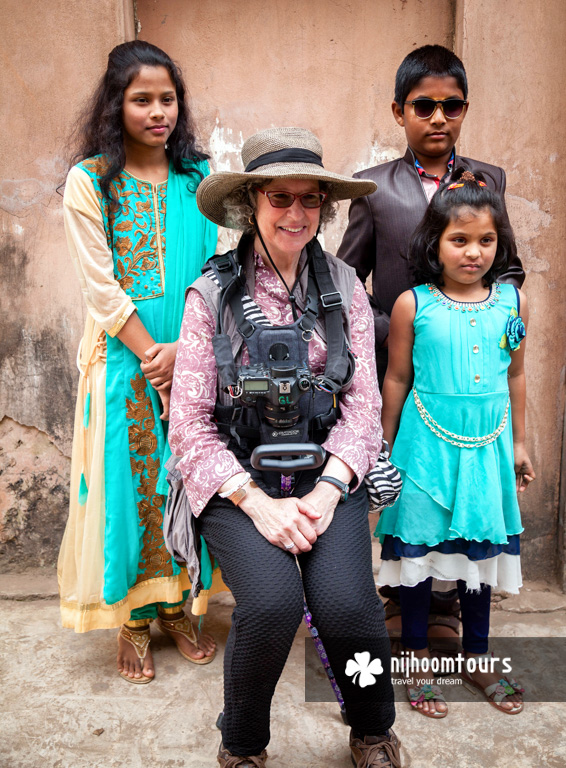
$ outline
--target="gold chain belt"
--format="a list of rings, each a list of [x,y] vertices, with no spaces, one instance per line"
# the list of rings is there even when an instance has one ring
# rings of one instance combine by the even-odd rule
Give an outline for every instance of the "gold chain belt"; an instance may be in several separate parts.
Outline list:
[[[507,423],[510,403],[508,398],[504,414],[500,424],[491,434],[479,437],[470,437],[455,434],[445,429],[434,420],[421,401],[415,388],[412,389],[415,404],[422,419],[431,431],[441,439],[451,444],[461,448],[479,448],[494,442],[503,431]]]

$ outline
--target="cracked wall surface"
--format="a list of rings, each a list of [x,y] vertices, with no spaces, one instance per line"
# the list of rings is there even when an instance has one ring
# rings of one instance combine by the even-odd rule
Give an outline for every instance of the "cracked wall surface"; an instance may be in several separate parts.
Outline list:
[[[24,426],[9,418],[4,418],[0,423],[0,572],[19,571],[29,567],[48,566],[55,564],[68,508],[70,461],[56,446],[45,433],[33,427]]]
[[[565,400],[564,379],[566,352],[566,334],[563,321],[566,295],[564,159],[565,121],[539,119],[541,104],[564,103],[558,74],[565,70],[566,5],[558,0],[540,6],[533,0],[522,2],[484,0],[422,3],[417,0],[372,2],[315,2],[306,14],[301,0],[268,4],[255,0],[237,7],[229,0],[203,0],[190,9],[182,0],[163,0],[157,8],[153,0],[138,0],[139,36],[165,48],[180,62],[187,78],[203,140],[208,143],[217,170],[241,169],[239,152],[243,139],[260,129],[274,125],[301,125],[311,128],[323,141],[325,167],[345,174],[398,157],[405,149],[404,133],[395,124],[390,110],[396,68],[407,51],[427,43],[447,44],[463,57],[469,79],[471,104],[459,144],[459,153],[503,166],[507,172],[507,205],[528,275],[525,288],[532,308],[527,355],[528,404],[527,411],[528,446],[537,472],[537,481],[521,500],[525,528],[521,557],[528,578],[553,578],[560,557],[558,537],[562,523],[559,517],[560,473]],[[347,204],[342,204],[337,218],[324,233],[325,247],[335,253],[347,222]]]
[[[202,140],[218,170],[239,169],[242,140],[259,129],[282,124],[310,127],[322,140],[327,168],[346,174],[399,156],[405,150],[404,135],[392,119],[390,106],[396,69],[406,51],[426,43],[442,43],[463,56],[469,76],[471,105],[459,146],[459,152],[503,166],[507,172],[507,205],[528,274],[526,289],[531,306],[531,325],[527,350],[528,400],[527,411],[528,445],[537,470],[537,481],[521,501],[526,530],[523,539],[523,561],[529,578],[552,578],[558,563],[560,473],[564,424],[566,337],[563,320],[566,294],[564,159],[566,140],[559,73],[565,69],[566,6],[559,0],[514,2],[510,0],[378,0],[316,0],[307,7],[301,0],[249,0],[245,3],[228,0],[136,0],[138,36],[164,48],[181,64]],[[0,275],[3,287],[0,320],[0,424],[9,443],[17,431],[23,444],[1,454],[2,490],[0,516],[8,503],[11,514],[0,519],[1,552],[13,562],[43,557],[54,562],[67,504],[63,481],[68,471],[77,373],[75,359],[86,313],[66,248],[57,186],[63,179],[68,157],[67,139],[79,108],[104,69],[109,49],[134,35],[134,13],[132,0],[36,4],[31,25],[29,7],[17,0],[3,0],[2,72],[11,128],[0,133]],[[348,219],[346,202],[323,236],[326,249],[336,252]],[[48,540],[26,539],[25,524],[41,508],[37,520],[59,532]],[[44,445],[39,469],[33,469],[38,443]],[[234,244],[234,233],[222,232],[224,246]],[[554,106],[560,119],[539,117]],[[27,486],[29,473],[35,472],[36,486]]]
[[[525,532],[522,538],[522,560],[529,578],[550,577],[557,566],[563,571],[563,541],[564,510],[559,508],[561,483],[566,481],[562,456],[565,414],[566,327],[562,319],[566,311],[566,211],[563,179],[565,170],[566,122],[561,119],[541,119],[540,104],[552,104],[556,96],[557,114],[561,114],[566,102],[562,88],[557,92],[560,74],[566,71],[566,50],[563,43],[566,32],[566,5],[557,1],[547,3],[500,1],[496,8],[491,0],[461,0],[458,4],[456,50],[464,59],[470,81],[470,111],[462,131],[460,149],[469,156],[490,159],[505,168],[507,175],[507,201],[510,217],[527,274],[525,287],[530,309],[530,324],[525,362],[527,378],[527,445],[537,473],[537,481],[520,500]],[[513,30],[511,35],[502,34],[503,28]]]
[[[74,407],[78,377],[75,361],[85,317],[80,290],[67,252],[62,217],[62,198],[56,189],[64,180],[70,157],[68,142],[79,109],[103,72],[109,48],[134,36],[131,0],[102,0],[96,3],[56,0],[32,5],[15,0],[3,0],[0,45],[2,61],[3,129],[0,133],[0,282],[2,286],[0,328],[0,570],[55,563],[67,511],[69,459],[71,448]]]
[[[5,129],[0,134],[1,179],[0,184],[0,273],[2,292],[0,363],[0,419],[6,415],[20,423],[32,425],[46,433],[67,456],[70,452],[77,373],[74,363],[85,317],[80,292],[67,252],[62,219],[61,198],[56,189],[64,180],[70,157],[68,141],[80,107],[102,73],[109,48],[133,35],[133,13],[130,2],[107,0],[92,4],[82,0],[71,5],[63,0],[34,4],[32,20],[30,5],[16,0],[4,0],[1,31],[2,77],[4,100]]]

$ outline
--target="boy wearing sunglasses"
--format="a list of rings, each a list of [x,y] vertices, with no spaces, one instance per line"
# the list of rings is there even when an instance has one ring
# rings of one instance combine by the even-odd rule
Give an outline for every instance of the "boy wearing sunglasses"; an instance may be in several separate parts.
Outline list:
[[[489,187],[504,196],[505,174],[502,168],[456,155],[455,148],[468,107],[466,74],[462,62],[453,52],[439,45],[428,45],[413,51],[405,57],[396,74],[395,97],[392,107],[394,119],[405,131],[408,147],[403,157],[354,174],[355,178],[370,179],[378,185],[375,193],[353,200],[349,212],[349,223],[337,255],[354,268],[363,283],[372,272],[372,293],[370,297],[375,325],[376,358],[379,386],[383,385],[388,359],[389,320],[392,308],[398,296],[414,284],[406,255],[411,235],[422,218],[430,200],[442,182],[448,179],[456,168],[465,164],[472,172],[481,171]],[[456,650],[458,646],[458,596],[456,589],[445,592],[432,592],[429,620],[429,638],[444,638],[431,641],[431,650]],[[400,638],[399,593],[397,588],[386,587],[379,590],[389,601],[386,606],[386,622],[391,638]],[[498,280],[521,286],[525,276],[519,259],[515,254],[508,272]]]
[[[466,73],[461,60],[451,51],[439,45],[427,45],[413,51],[405,57],[396,74],[395,97],[392,107],[395,120],[405,130],[408,146],[404,157],[354,174],[356,178],[370,179],[378,185],[377,191],[368,196],[355,199],[350,206],[348,227],[337,255],[354,268],[363,283],[372,272],[372,294],[370,298],[375,324],[376,358],[379,383],[381,388],[387,366],[387,350],[390,312],[398,296],[413,285],[408,263],[404,257],[412,234],[421,219],[432,196],[457,167],[464,165],[473,172],[481,170],[490,188],[504,195],[505,187],[505,174],[502,168],[455,155],[455,146],[468,109]],[[525,279],[520,259],[515,256],[508,272],[499,279],[520,287]]]

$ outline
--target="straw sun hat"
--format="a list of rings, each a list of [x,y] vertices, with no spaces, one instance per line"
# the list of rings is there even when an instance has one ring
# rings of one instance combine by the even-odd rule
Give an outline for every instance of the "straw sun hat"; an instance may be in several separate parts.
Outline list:
[[[271,128],[255,134],[244,142],[241,154],[244,167],[244,172],[217,172],[206,177],[199,185],[197,192],[197,203],[200,210],[207,218],[219,225],[226,227],[235,226],[226,221],[226,210],[223,204],[224,200],[240,185],[255,178],[260,180],[281,178],[292,179],[313,179],[332,184],[332,199],[337,200],[356,198],[372,193],[377,188],[374,182],[367,180],[359,180],[333,173],[324,169],[322,162],[322,147],[317,137],[308,130],[294,127]]]

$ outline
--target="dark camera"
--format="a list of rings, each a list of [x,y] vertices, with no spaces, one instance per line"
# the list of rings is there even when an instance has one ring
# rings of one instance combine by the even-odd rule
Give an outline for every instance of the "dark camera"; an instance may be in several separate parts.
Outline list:
[[[238,379],[238,387],[241,392],[240,397],[242,403],[247,406],[254,406],[259,398],[264,398],[264,417],[274,428],[283,429],[295,425],[300,417],[298,402],[302,395],[312,390],[313,377],[307,364],[295,364],[289,361],[289,350],[286,344],[279,342],[269,348],[269,363],[245,366],[240,369]]]
[[[300,416],[298,405],[300,397],[312,389],[312,375],[308,367],[282,363],[278,363],[274,365],[258,365],[241,367],[238,382],[241,393],[240,398],[243,404],[248,406],[256,404],[258,398],[265,398],[264,413],[265,419],[274,427],[282,429],[296,424]]]

